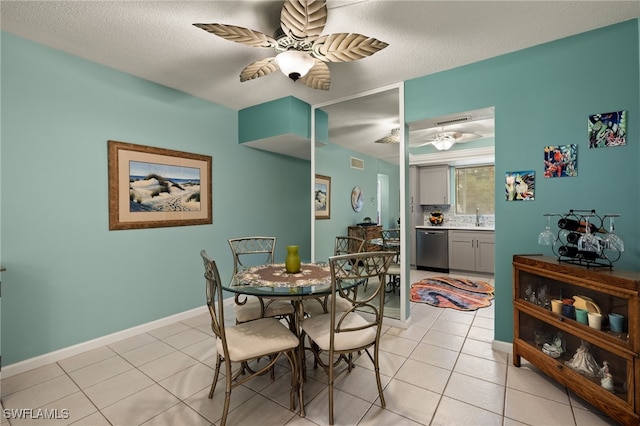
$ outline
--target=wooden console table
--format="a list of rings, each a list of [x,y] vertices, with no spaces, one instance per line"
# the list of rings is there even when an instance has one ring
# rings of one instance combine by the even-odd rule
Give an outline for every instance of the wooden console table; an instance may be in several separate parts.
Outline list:
[[[370,240],[377,238],[382,238],[382,225],[374,225],[370,226],[348,226],[348,236],[356,237],[364,239],[366,241],[364,249],[366,251],[380,251],[382,247],[378,244],[369,243]],[[355,248],[353,251],[356,252]]]

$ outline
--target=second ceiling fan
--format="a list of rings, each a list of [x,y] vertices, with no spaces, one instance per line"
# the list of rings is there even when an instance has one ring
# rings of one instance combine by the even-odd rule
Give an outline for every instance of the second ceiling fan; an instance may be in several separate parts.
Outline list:
[[[321,35],[327,20],[326,0],[316,1],[285,0],[281,11],[280,26],[275,32],[273,37],[257,31],[238,26],[215,23],[204,24],[197,23],[193,25],[222,38],[249,46],[275,49],[277,55],[256,61],[245,67],[240,74],[241,82],[261,77],[279,69],[294,81],[299,81],[311,88],[329,91],[330,83],[330,71],[326,63],[331,62],[344,62],[358,60],[372,55],[388,46],[385,42],[356,33],[340,33]]]

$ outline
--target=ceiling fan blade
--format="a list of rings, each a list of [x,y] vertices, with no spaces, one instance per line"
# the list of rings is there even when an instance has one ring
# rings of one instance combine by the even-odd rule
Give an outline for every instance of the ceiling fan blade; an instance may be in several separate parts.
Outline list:
[[[240,75],[240,81],[243,82],[249,80],[258,78],[266,75],[279,69],[274,60],[276,57],[270,57],[268,58],[262,59],[252,63],[243,69]]]
[[[193,25],[215,35],[228,40],[253,47],[270,48],[268,47],[275,48],[277,45],[277,41],[273,38],[260,32],[237,26],[213,23],[209,24],[201,24],[197,23]]]
[[[361,59],[370,56],[379,51],[387,47],[387,43],[360,34],[352,33],[338,33],[327,35],[320,37],[313,43],[312,48],[314,56],[326,62],[346,62]]]
[[[399,143],[399,128],[395,128],[391,130],[390,134],[384,137],[374,141],[374,143],[388,144]]]
[[[284,2],[281,14],[281,27],[285,34],[291,36],[299,40],[306,40],[310,42],[318,38],[325,26],[327,17],[327,9],[325,0],[313,0],[309,1],[291,0]]]
[[[417,148],[432,144],[433,144],[434,141],[428,141],[430,142],[425,142],[417,144],[411,144],[410,147],[413,148]]]
[[[314,89],[325,90],[329,90],[330,86],[330,71],[328,66],[323,62],[318,59],[314,59],[315,64],[307,74],[303,77],[297,80],[309,87]]]
[[[464,143],[476,140],[482,138],[482,135],[474,133],[460,132],[455,132],[454,139],[455,137],[456,143]]]

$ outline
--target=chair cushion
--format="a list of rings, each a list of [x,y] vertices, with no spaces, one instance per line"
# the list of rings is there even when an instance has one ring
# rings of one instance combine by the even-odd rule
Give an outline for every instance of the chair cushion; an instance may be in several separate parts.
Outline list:
[[[318,345],[321,350],[328,351],[330,344],[331,314],[323,314],[304,319],[302,323],[302,328],[307,335]],[[376,338],[376,327],[372,327],[362,330],[336,333],[334,339],[334,349],[337,351],[347,351],[366,346],[374,342]],[[343,323],[343,327],[356,327],[371,323],[356,313],[350,313]],[[338,317],[341,314],[337,313]]]
[[[285,326],[277,320],[273,318],[264,318],[239,324],[225,328],[228,349],[230,361],[234,362],[238,362],[293,349],[298,347],[299,343],[298,337],[294,334]],[[216,339],[216,347],[219,354],[223,354],[222,339]]]
[[[241,305],[234,304],[234,310],[237,321],[241,323],[257,319],[262,318],[261,306],[259,300],[254,297],[250,297],[245,304]],[[294,314],[294,308],[289,300],[265,299],[264,301],[266,309],[264,317],[274,317]]]
[[[401,269],[400,264],[396,263],[391,263],[388,268],[387,273],[387,275],[400,275],[401,273]]]
[[[307,299],[303,301],[304,311],[306,315],[311,316],[321,315],[326,313],[323,308],[322,302],[323,304],[324,297],[319,298]],[[336,300],[336,308],[337,312],[344,312],[348,311],[352,307],[351,303],[342,297],[338,297]],[[331,303],[331,296],[328,296],[327,305],[327,309],[330,309]]]

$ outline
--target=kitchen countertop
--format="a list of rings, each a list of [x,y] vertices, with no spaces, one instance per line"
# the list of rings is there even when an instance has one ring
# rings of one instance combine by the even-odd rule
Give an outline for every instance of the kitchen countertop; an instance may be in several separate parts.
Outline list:
[[[481,227],[471,226],[457,226],[443,225],[439,226],[429,225],[423,225],[421,226],[416,226],[415,229],[434,229],[457,230],[461,230],[484,231],[495,231],[494,228],[479,226]]]

